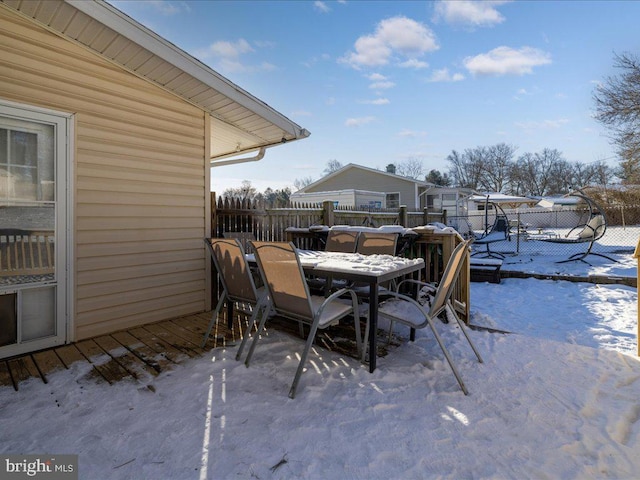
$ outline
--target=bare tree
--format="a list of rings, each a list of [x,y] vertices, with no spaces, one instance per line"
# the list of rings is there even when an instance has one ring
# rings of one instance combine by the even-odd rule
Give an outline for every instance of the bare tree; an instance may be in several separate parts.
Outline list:
[[[621,55],[615,55],[614,62],[614,67],[620,69],[622,73],[618,76],[612,76],[607,78],[604,83],[598,86],[594,95],[596,106],[596,119],[612,130],[611,137],[613,143],[617,148],[620,159],[620,168],[618,175],[627,183],[640,183],[640,60],[635,56],[626,53]]]
[[[511,168],[516,147],[502,143],[482,149],[479,155],[484,165],[484,172],[481,179],[482,188],[487,191],[498,192],[504,192],[508,187]]]
[[[308,176],[309,177],[305,177],[298,179],[297,177],[294,181],[294,187],[295,187],[297,191],[305,187],[310,184],[314,181],[312,177]]]
[[[234,188],[229,188],[224,191],[223,194],[224,197],[230,197],[242,200],[252,200],[259,195],[255,187],[254,188],[249,180],[243,180],[240,187]]]
[[[415,158],[410,158],[396,165],[396,174],[409,178],[418,179],[424,176],[424,169],[423,165],[421,161]]]
[[[475,190],[481,188],[482,168],[482,159],[477,155],[477,151],[468,149],[462,154],[454,150],[448,155],[446,160],[449,164],[449,173],[455,186],[466,188],[470,188]]]
[[[323,171],[324,175],[328,175],[336,171],[341,169],[343,166],[340,162],[334,159],[328,161],[325,170]]]

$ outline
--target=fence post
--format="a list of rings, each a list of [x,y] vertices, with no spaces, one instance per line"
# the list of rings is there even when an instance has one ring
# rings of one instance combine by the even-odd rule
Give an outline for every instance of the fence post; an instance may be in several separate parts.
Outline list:
[[[423,210],[423,218],[422,225],[427,225],[429,222],[428,207],[424,207]]]
[[[322,204],[323,208],[322,216],[324,225],[325,225],[330,227],[334,225],[334,205],[333,201],[329,200],[325,200]]]
[[[408,224],[407,206],[405,205],[401,205],[399,211],[399,225],[406,227]]]

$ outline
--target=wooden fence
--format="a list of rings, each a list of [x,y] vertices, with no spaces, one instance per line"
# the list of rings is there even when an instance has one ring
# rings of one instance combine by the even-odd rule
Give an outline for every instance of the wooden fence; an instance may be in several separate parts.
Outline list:
[[[399,225],[409,228],[427,224],[434,221],[446,223],[446,218],[441,214],[427,213],[426,209],[421,212],[408,212],[406,208],[364,211],[347,207],[335,207],[333,202],[328,201],[321,204],[292,204],[285,208],[266,208],[262,202],[229,198],[217,198],[213,192],[211,195],[212,227],[211,237],[222,237],[225,232],[251,232],[257,240],[272,241],[286,241],[286,228],[306,228],[317,225],[331,226],[336,225],[368,226],[377,227],[384,225]]]

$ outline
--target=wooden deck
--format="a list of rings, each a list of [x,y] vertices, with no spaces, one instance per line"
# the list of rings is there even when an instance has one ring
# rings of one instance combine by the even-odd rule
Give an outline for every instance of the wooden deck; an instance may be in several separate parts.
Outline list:
[[[145,385],[148,379],[188,359],[200,357],[212,349],[239,344],[246,324],[243,317],[235,317],[232,329],[228,328],[226,318],[219,317],[204,348],[199,347],[211,317],[211,313],[202,313],[147,325],[17,357],[0,360],[0,388],[11,386],[17,391],[22,383],[35,376],[47,384],[47,376],[59,370],[68,369],[76,362],[89,362],[92,366],[89,376],[98,381],[105,381],[111,384],[126,379],[138,381]],[[316,343],[326,349],[356,357],[355,342],[346,339],[354,338],[354,331],[351,325],[332,327],[317,333]],[[276,317],[268,322],[269,326],[299,337],[297,324]],[[386,354],[387,342],[380,342],[379,355]]]
[[[217,322],[204,349],[199,346],[210,319],[210,313],[202,313],[143,326],[66,345],[0,361],[0,386],[11,386],[16,390],[20,389],[20,384],[35,376],[47,384],[47,376],[56,371],[69,368],[73,363],[81,361],[91,363],[93,367],[91,373],[93,377],[112,383],[125,379],[141,379],[156,375],[187,359],[199,357],[208,351],[241,340],[239,317],[230,330],[226,325],[226,320]]]

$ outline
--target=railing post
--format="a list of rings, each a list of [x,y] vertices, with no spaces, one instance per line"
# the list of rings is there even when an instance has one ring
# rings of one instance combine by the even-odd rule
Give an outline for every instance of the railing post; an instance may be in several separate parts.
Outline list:
[[[401,205],[399,211],[399,225],[406,227],[408,224],[407,206],[405,205]]]
[[[334,205],[333,201],[329,200],[325,200],[322,205],[323,209],[322,216],[324,225],[328,226],[330,227],[334,225]]]

